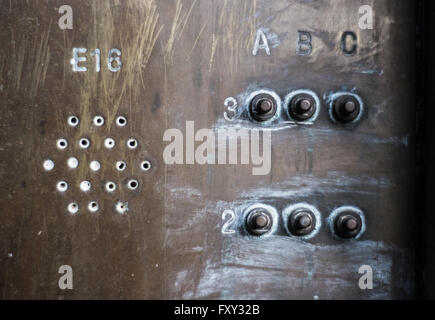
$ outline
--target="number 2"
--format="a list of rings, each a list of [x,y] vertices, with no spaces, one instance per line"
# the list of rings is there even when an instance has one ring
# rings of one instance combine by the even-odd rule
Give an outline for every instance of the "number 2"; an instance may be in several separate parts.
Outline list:
[[[236,231],[233,229],[231,229],[232,224],[234,223],[236,219],[236,215],[234,211],[232,210],[225,210],[222,214],[222,219],[224,222],[227,218],[228,215],[229,217],[229,218],[224,224],[222,227],[222,231],[221,229],[222,234],[234,234]]]

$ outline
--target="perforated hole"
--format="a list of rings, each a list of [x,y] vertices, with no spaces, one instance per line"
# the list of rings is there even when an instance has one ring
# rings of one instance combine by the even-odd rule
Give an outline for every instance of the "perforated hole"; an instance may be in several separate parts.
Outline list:
[[[57,190],[60,192],[66,192],[68,189],[68,185],[66,181],[59,181],[56,186]]]
[[[73,202],[69,204],[67,208],[68,212],[72,214],[76,214],[79,210],[79,205],[75,202]]]
[[[104,146],[108,149],[111,149],[115,147],[115,140],[112,138],[106,138],[104,142]]]
[[[68,167],[72,169],[76,169],[78,167],[79,163],[78,159],[74,157],[70,157],[67,161],[67,163]]]
[[[130,190],[136,190],[138,188],[139,184],[137,180],[132,179],[128,181],[127,185]]]
[[[94,125],[99,127],[104,125],[105,120],[104,119],[102,116],[95,116],[93,119],[93,121]]]
[[[116,184],[114,182],[110,181],[109,181],[105,184],[105,188],[107,192],[111,193],[115,191],[116,189]]]
[[[76,116],[72,116],[68,117],[68,124],[73,127],[76,127],[79,123],[79,118]]]
[[[127,119],[123,116],[118,116],[116,120],[116,122],[117,126],[122,127],[126,126],[127,122]]]
[[[88,206],[88,210],[93,213],[98,211],[99,209],[99,205],[97,201],[92,201],[90,202],[89,202]]]
[[[132,138],[131,138],[127,140],[127,144],[126,142],[128,148],[131,149],[136,149],[138,145],[138,143],[136,139]]]
[[[80,184],[80,189],[84,192],[88,192],[90,191],[92,186],[90,182],[88,181],[82,181]]]
[[[146,160],[142,162],[141,165],[141,169],[144,171],[149,171],[151,169],[151,165],[152,166],[150,161]]]
[[[48,159],[43,162],[43,167],[45,171],[52,171],[54,169],[55,165],[53,161],[49,159]]]
[[[91,161],[89,166],[91,170],[95,172],[100,170],[101,166],[100,162],[95,160],[93,161]]]
[[[116,169],[119,171],[124,171],[127,167],[127,165],[125,161],[117,161],[116,164]]]
[[[68,142],[67,140],[62,138],[63,139],[58,139],[56,144],[58,149],[63,150],[67,148],[68,146]]]
[[[90,140],[86,138],[81,138],[79,142],[79,144],[82,149],[86,149],[89,148],[90,144]]]
[[[127,202],[119,201],[115,204],[115,210],[120,214],[125,214],[128,210],[128,204]]]

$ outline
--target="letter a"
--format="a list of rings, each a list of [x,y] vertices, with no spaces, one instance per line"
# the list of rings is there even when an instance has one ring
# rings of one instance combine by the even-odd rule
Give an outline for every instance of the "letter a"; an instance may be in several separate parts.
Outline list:
[[[71,6],[67,5],[63,5],[59,8],[58,12],[61,14],[64,14],[59,19],[58,23],[59,27],[61,30],[70,29],[70,30],[73,29],[73,11]]]
[[[270,50],[266,36],[262,29],[258,29],[257,31],[256,38],[254,45],[253,52],[252,51],[253,56],[255,56],[259,53],[258,52],[260,49],[265,50],[267,55],[270,55]],[[261,44],[260,42],[261,40]]]
[[[371,267],[367,265],[364,265],[359,268],[359,274],[364,274],[360,277],[359,282],[359,287],[362,291],[363,290],[369,289],[369,290],[373,289],[373,271]]]
[[[67,265],[63,265],[59,267],[59,269],[58,273],[63,275],[59,278],[58,285],[61,290],[69,289],[72,290],[73,288],[73,272],[71,266]]]

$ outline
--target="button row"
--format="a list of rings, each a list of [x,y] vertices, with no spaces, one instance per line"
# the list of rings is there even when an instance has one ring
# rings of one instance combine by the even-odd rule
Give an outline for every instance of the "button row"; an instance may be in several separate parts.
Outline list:
[[[310,123],[316,120],[320,110],[320,100],[316,93],[310,90],[299,90],[289,93],[285,98],[283,104],[280,97],[275,92],[268,90],[261,90],[251,94],[247,100],[249,118],[255,122],[264,123],[276,120],[280,115],[282,103],[286,113],[290,120],[301,123],[307,122]],[[363,111],[363,102],[360,96],[351,92],[339,92],[330,96],[327,100],[327,104],[329,104],[329,115],[333,121],[345,124],[356,122],[360,119]]]
[[[312,238],[319,232],[322,223],[320,212],[313,206],[306,204],[298,204],[287,207],[283,210],[282,215],[285,229],[290,236],[306,239]],[[358,208],[351,206],[345,206],[335,209],[329,216],[328,221],[331,231],[335,237],[343,239],[357,239],[365,232],[365,220],[363,212]],[[259,204],[250,207],[245,211],[244,226],[245,230],[251,235],[260,237],[265,235],[272,234],[277,228],[278,220],[278,215],[276,209],[270,206]]]

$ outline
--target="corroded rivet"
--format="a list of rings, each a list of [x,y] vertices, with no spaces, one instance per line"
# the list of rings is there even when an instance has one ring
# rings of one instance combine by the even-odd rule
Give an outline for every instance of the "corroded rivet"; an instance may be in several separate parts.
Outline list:
[[[355,112],[356,108],[356,104],[352,101],[347,101],[344,105],[344,111],[349,114]]]
[[[307,214],[298,218],[297,222],[297,226],[300,228],[305,228],[311,225],[312,224],[312,220],[308,214]]]

